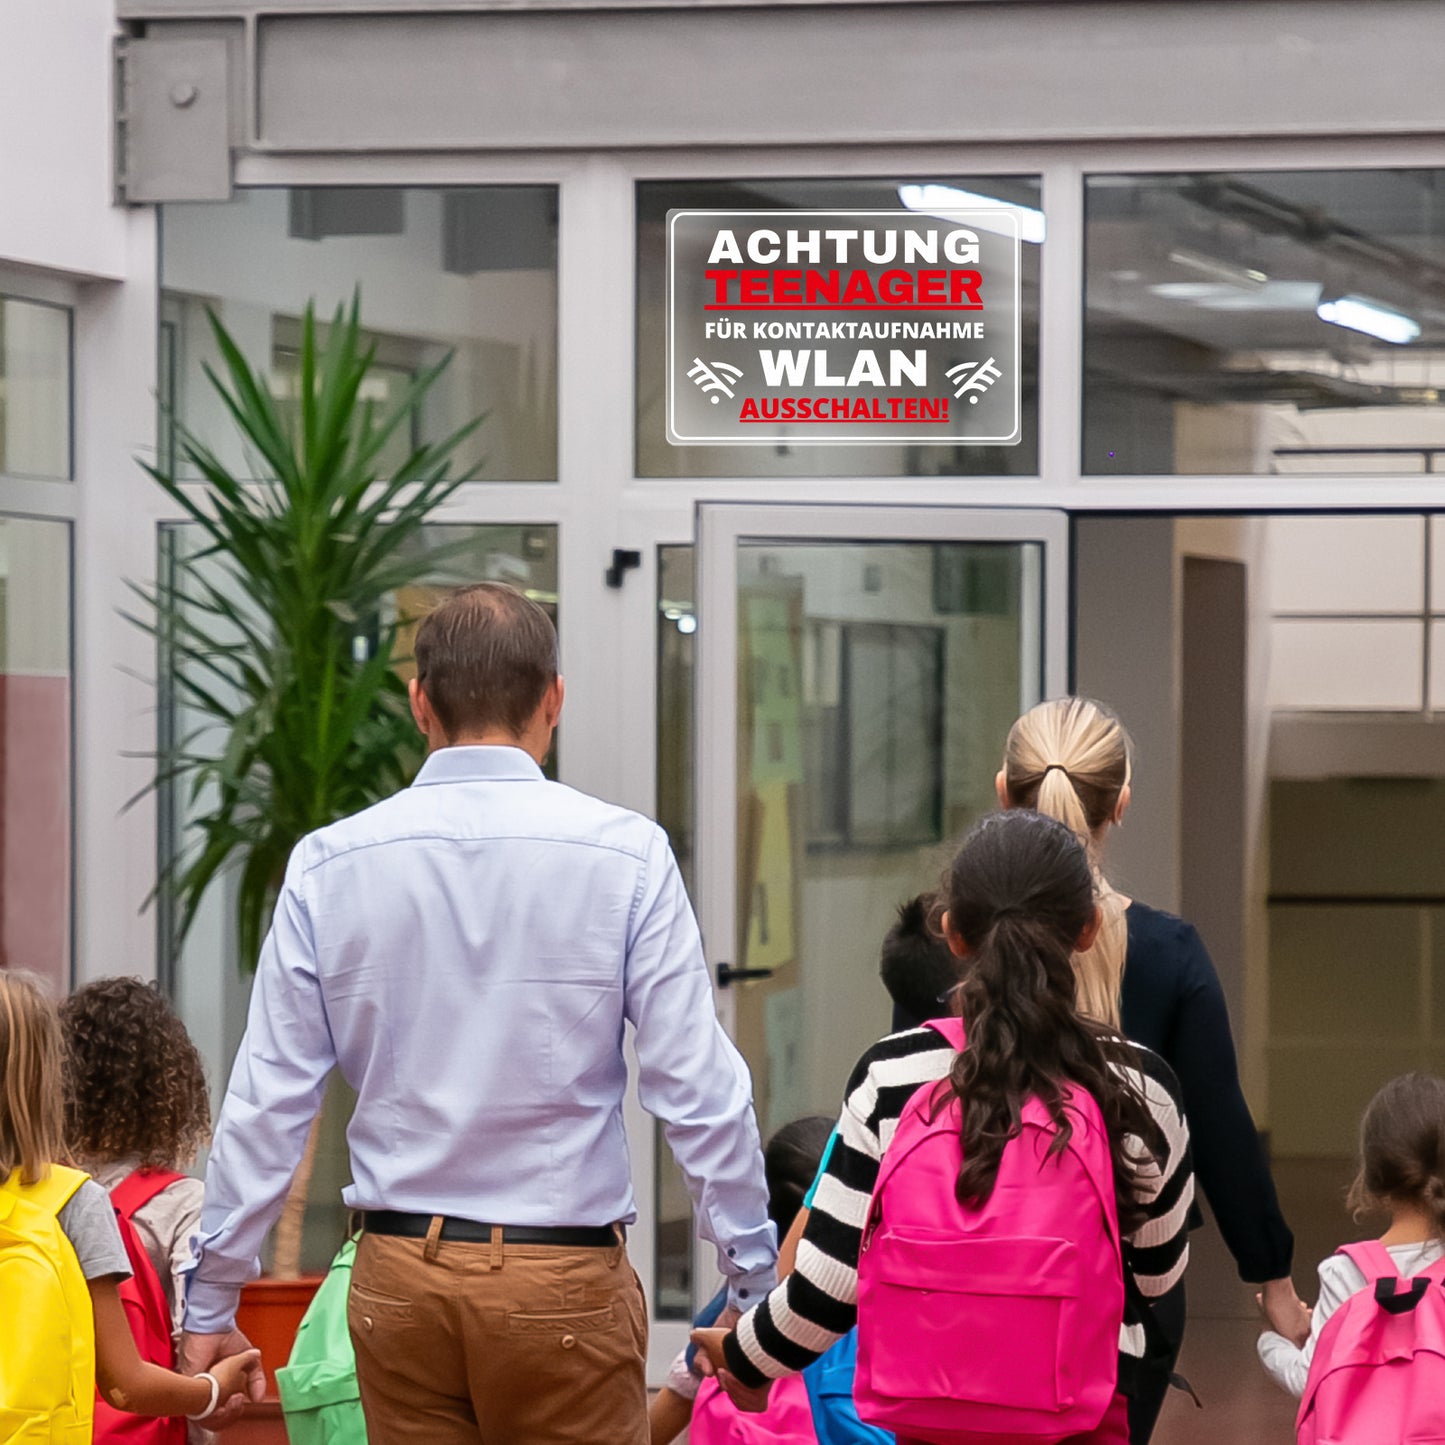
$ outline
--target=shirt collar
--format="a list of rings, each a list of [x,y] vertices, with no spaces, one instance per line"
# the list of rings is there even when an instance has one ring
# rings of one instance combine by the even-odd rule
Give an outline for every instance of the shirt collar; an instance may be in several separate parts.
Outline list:
[[[430,753],[414,781],[414,786],[480,781],[538,781],[544,778],[542,770],[533,758],[519,747],[507,745],[466,745],[444,747]]]

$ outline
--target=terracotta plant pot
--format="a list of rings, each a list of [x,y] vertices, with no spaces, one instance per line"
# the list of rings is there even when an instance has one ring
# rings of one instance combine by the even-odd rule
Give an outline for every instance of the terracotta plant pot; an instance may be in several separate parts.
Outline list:
[[[246,1285],[243,1289],[237,1317],[237,1327],[261,1353],[267,1384],[267,1401],[279,1400],[274,1371],[287,1362],[301,1321],[324,1276],[316,1275],[288,1280],[261,1278]]]

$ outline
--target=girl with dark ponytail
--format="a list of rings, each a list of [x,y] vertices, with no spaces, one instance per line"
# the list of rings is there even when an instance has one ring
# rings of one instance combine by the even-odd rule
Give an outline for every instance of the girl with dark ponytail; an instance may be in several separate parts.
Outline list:
[[[1100,925],[1094,873],[1084,848],[1067,826],[1032,812],[1016,811],[988,817],[973,829],[943,881],[943,930],[952,950],[967,961],[966,980],[956,995],[967,1044],[959,1053],[932,1027],[897,1033],[868,1049],[850,1077],[835,1142],[812,1202],[793,1273],[730,1333],[714,1329],[693,1335],[737,1401],[760,1409],[770,1380],[802,1370],[856,1324],[861,1237],[882,1160],[909,1102],[925,1085],[940,1084],[962,1101],[963,1160],[956,1189],[965,1204],[986,1201],[994,1189],[1005,1146],[1022,1129],[1021,1112],[1030,1096],[1041,1099],[1055,1128],[1051,1153],[1066,1149],[1076,1121],[1065,1090],[1086,1091],[1099,1105],[1111,1154],[1126,1274],[1133,1278],[1120,1339],[1118,1390],[1127,1395],[1144,1379],[1146,1301],[1168,1292],[1182,1276],[1187,1257],[1187,1218],[1194,1191],[1187,1137],[1174,1076],[1156,1055],[1130,1047],[1114,1031],[1078,1012],[1072,955],[1088,948]]]
[[[1061,1154],[1074,1132],[1061,1092],[1070,1083],[1093,1096],[1103,1116],[1111,1148],[1121,1230],[1126,1234],[1143,1222],[1143,1175],[1164,1148],[1136,1077],[1138,1055],[1116,1032],[1080,1014],[1076,1005],[1073,954],[1087,949],[1102,926],[1092,873],[1085,851],[1067,827],[1034,813],[985,817],[956,857],[945,881],[944,934],[953,952],[968,963],[957,1001],[969,1044],[954,1060],[949,1078],[962,1106],[964,1162],[957,1187],[960,1201],[983,1204],[990,1196],[1005,1143],[1019,1135],[1022,1105],[1034,1095],[1047,1107],[1057,1129],[1050,1153]]]

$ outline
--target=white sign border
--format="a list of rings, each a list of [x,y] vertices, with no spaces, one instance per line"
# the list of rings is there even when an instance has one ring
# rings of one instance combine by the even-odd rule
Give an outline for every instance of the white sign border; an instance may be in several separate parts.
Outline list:
[[[806,210],[774,209],[701,209],[675,208],[669,212],[667,244],[666,441],[672,445],[778,446],[781,439],[777,435],[761,437],[690,437],[677,432],[674,413],[676,372],[674,332],[676,321],[674,226],[679,219],[695,217],[790,216],[897,217],[915,215],[967,224],[968,219],[982,215],[1006,218],[1012,231],[1015,248],[1013,318],[1016,364],[1013,390],[1015,427],[1007,437],[910,436],[906,435],[785,438],[788,446],[865,446],[915,444],[940,446],[1019,445],[1022,439],[1021,224],[1016,209],[977,207],[913,212],[903,208],[864,210],[825,208]]]

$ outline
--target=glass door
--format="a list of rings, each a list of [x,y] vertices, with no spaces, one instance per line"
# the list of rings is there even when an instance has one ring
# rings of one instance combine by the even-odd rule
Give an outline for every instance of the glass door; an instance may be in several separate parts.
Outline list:
[[[994,781],[1008,729],[1020,711],[1067,688],[1067,518],[1061,512],[850,506],[719,505],[700,507],[697,880],[699,912],[722,1015],[750,1063],[763,1135],[802,1115],[836,1115],[848,1075],[860,1052],[890,1030],[891,1005],[879,979],[879,946],[900,902],[935,885],[956,841],[974,819],[995,806]]]

